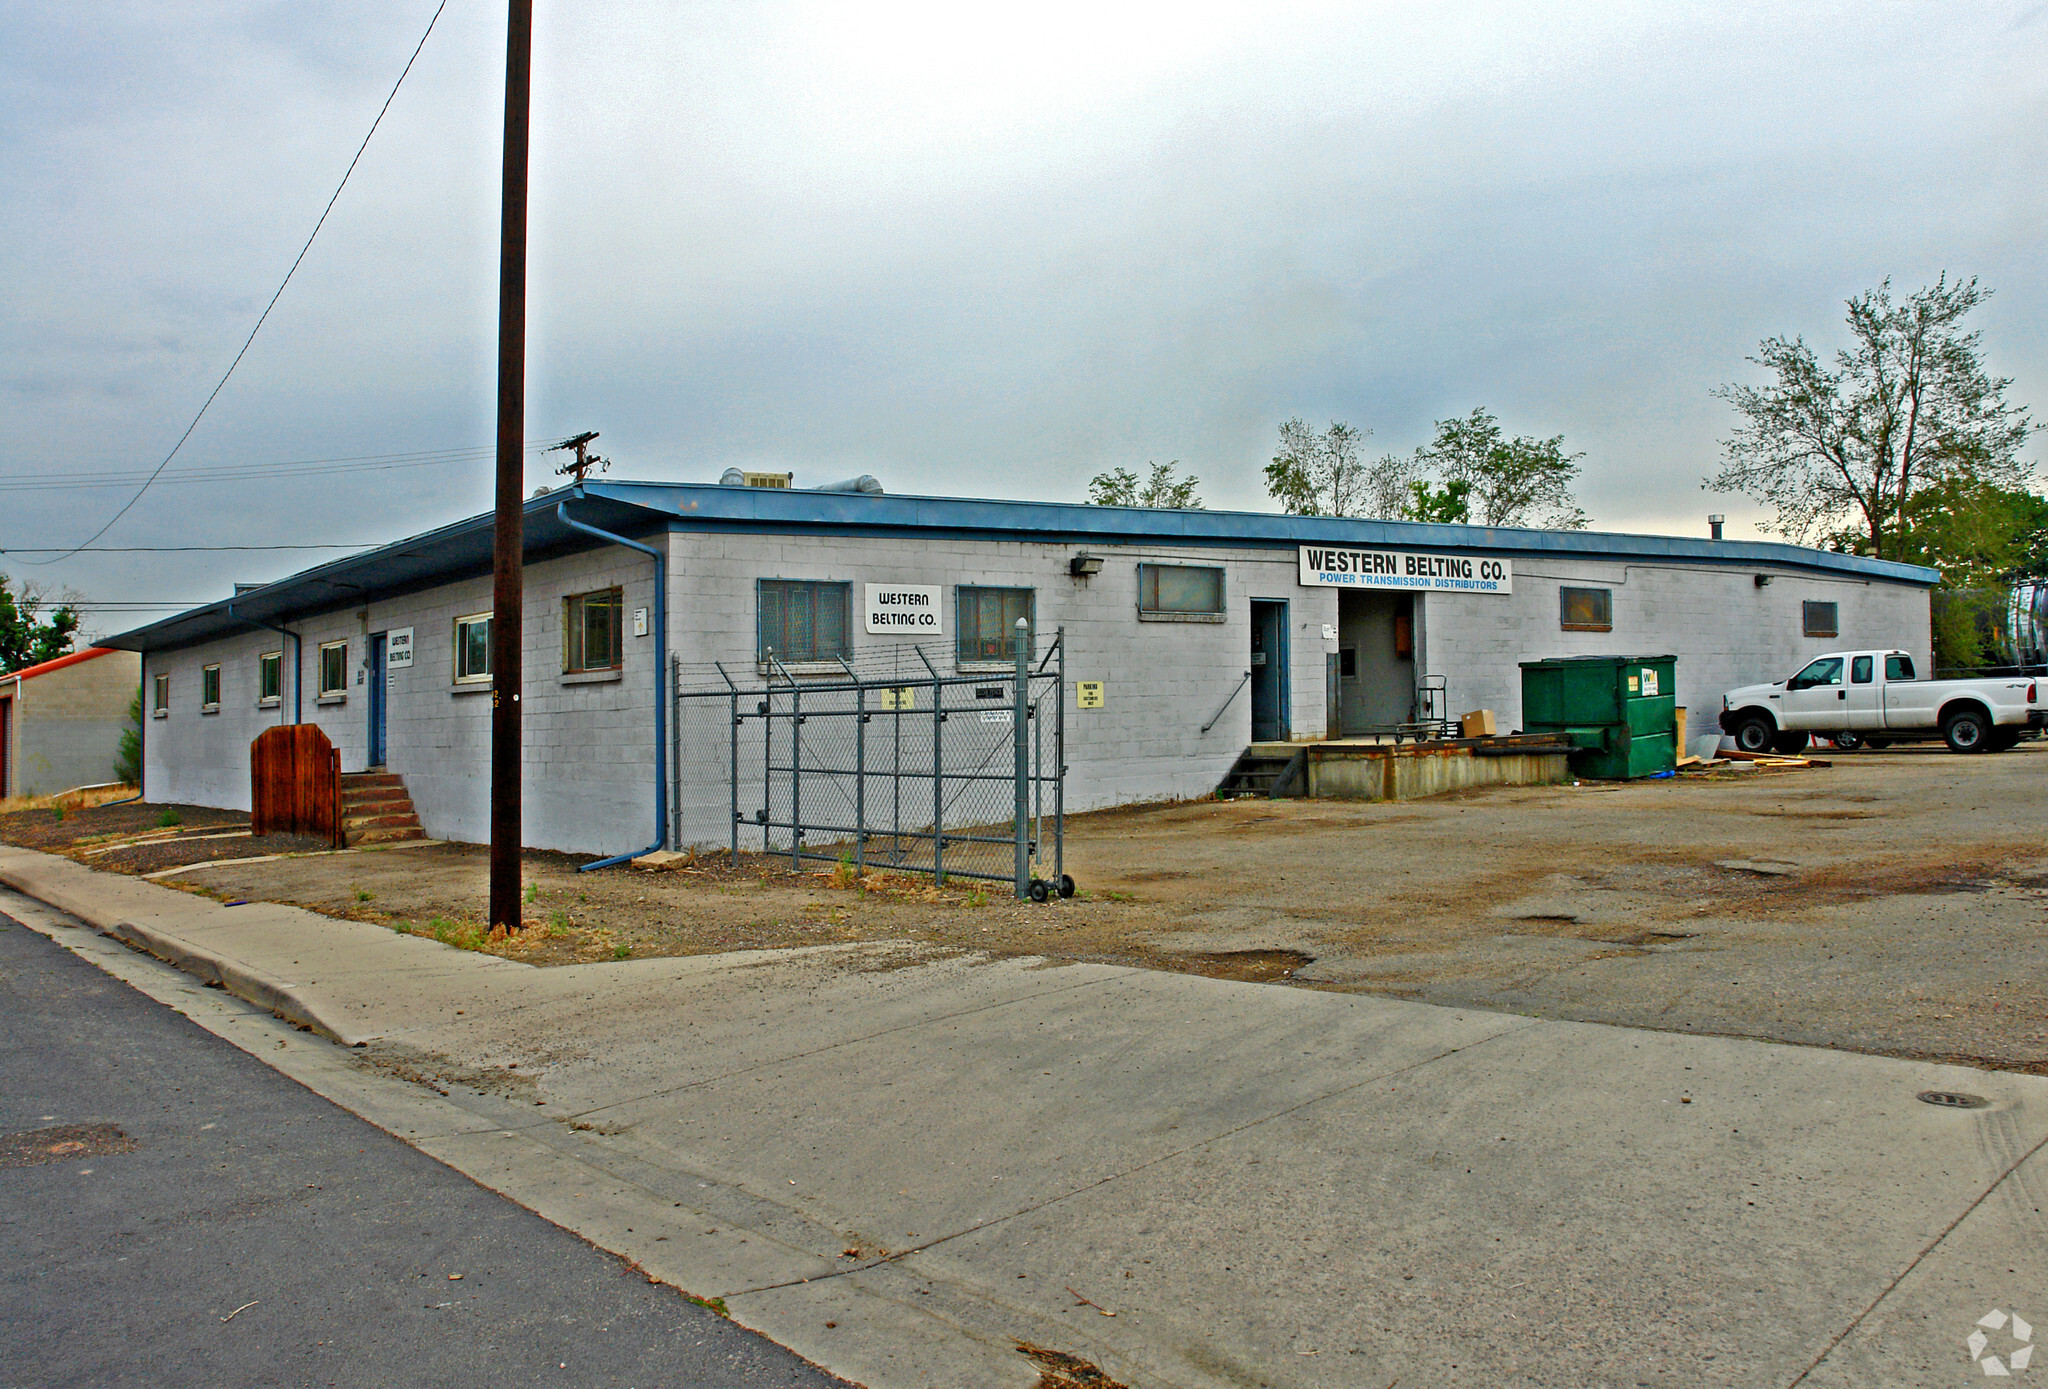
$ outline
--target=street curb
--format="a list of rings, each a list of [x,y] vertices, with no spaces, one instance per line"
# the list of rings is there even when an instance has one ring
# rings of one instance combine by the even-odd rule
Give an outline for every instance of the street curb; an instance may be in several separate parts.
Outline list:
[[[0,884],[75,918],[139,951],[153,956],[282,1019],[343,1046],[357,1046],[367,1039],[351,1038],[328,1024],[289,984],[232,958],[120,915],[100,910],[84,896],[43,880],[43,873],[0,863]],[[37,856],[88,874],[100,872],[52,855]],[[35,853],[15,848],[16,853]]]

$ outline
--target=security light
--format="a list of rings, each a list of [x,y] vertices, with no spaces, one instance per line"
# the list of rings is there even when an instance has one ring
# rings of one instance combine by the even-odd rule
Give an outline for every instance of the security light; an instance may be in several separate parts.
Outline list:
[[[1069,567],[1070,574],[1077,577],[1086,577],[1099,573],[1103,566],[1103,558],[1083,552],[1075,554],[1070,560]]]
[[[1768,574],[1758,574],[1754,576],[1754,583],[1757,588],[1761,588],[1769,586],[1772,581],[1772,576]]]

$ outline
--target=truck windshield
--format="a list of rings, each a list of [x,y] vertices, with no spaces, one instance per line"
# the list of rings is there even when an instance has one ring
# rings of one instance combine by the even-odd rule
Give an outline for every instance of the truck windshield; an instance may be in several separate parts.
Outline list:
[[[1906,655],[1897,654],[1886,656],[1886,680],[1891,681],[1910,681],[1916,678],[1912,658]]]
[[[1801,688],[1838,685],[1842,683],[1843,659],[1838,656],[1817,659],[1804,668],[1792,681],[1795,686]]]

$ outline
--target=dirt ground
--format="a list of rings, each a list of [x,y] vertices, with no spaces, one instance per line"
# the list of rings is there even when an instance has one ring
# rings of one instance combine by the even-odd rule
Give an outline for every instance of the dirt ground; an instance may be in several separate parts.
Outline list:
[[[291,902],[545,965],[857,941],[906,941],[920,948],[1125,964],[1287,986],[1368,992],[1541,1016],[1757,1037],[2048,1073],[2048,800],[2048,744],[2030,743],[2005,754],[1962,757],[1934,746],[1832,755],[1829,768],[1735,771],[1655,782],[1482,790],[1399,804],[1247,800],[1127,809],[1070,818],[1066,862],[1082,890],[1068,902],[1014,903],[1000,887],[789,869],[786,861],[708,854],[673,870],[581,873],[566,855],[528,854],[526,931],[502,943],[481,936],[487,860],[476,846],[430,844],[305,855],[267,841],[201,839],[246,818],[181,807],[182,826],[146,844],[108,851],[109,838],[154,827],[162,806],[0,817],[0,839],[70,853],[121,871],[283,852],[265,862],[220,864],[161,879],[224,898]]]

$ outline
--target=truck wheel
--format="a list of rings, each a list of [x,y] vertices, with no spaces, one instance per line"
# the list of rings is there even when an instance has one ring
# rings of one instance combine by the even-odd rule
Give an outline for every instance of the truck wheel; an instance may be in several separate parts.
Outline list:
[[[1769,751],[1777,733],[1775,726],[1767,716],[1758,714],[1746,717],[1736,725],[1731,735],[1738,749],[1744,753],[1761,754]]]
[[[1841,732],[1829,736],[1829,740],[1836,749],[1847,751],[1854,751],[1864,746],[1864,739],[1858,734],[1854,732]]]
[[[1963,709],[1949,715],[1942,723],[1942,735],[1950,750],[1959,753],[1972,753],[1985,751],[1990,745],[1993,727],[1981,710]]]
[[[1771,745],[1773,751],[1783,756],[1794,756],[1801,755],[1809,749],[1812,736],[1806,732],[1788,731],[1778,733],[1773,737]]]

